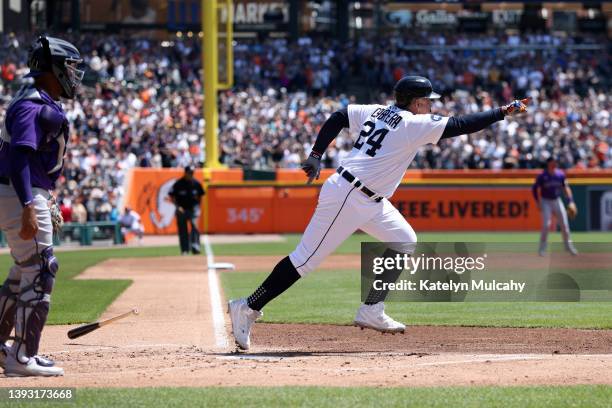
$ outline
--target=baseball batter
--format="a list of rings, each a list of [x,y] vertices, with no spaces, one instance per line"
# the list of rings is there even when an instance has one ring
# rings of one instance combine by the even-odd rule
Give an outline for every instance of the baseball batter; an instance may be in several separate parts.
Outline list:
[[[0,227],[6,235],[14,263],[0,291],[0,362],[6,376],[63,376],[63,369],[55,366],[53,362],[38,355],[41,334],[49,312],[50,298],[59,264],[54,254],[52,244],[53,225],[52,210],[56,217],[59,211],[56,207],[50,208],[51,193],[62,170],[68,135],[68,124],[59,97],[73,98],[83,76],[82,60],[76,46],[57,38],[41,36],[35,42],[30,50],[28,64],[30,71],[29,76],[34,78],[34,84],[23,87],[8,106],[0,141]],[[6,344],[14,326],[15,330],[14,342],[9,348]]]
[[[564,193],[568,201],[568,209],[573,219],[577,212],[571,191],[563,171],[556,168],[557,164],[555,158],[549,158],[546,162],[546,168],[542,173],[538,175],[532,187],[532,192],[541,214],[542,222],[539,250],[539,256],[545,256],[547,249],[547,238],[553,213],[560,227],[566,250],[573,255],[579,255],[571,240],[568,218],[568,215],[562,201],[561,197]]]
[[[328,146],[343,128],[347,128],[356,138],[352,151],[342,162],[336,173],[325,181],[321,189],[316,210],[297,247],[290,255],[281,260],[267,278],[249,297],[230,301],[228,306],[237,347],[246,350],[250,348],[250,327],[262,314],[261,310],[266,304],[286,290],[300,278],[311,272],[351,234],[360,229],[383,242],[396,242],[404,244],[386,251],[412,254],[417,240],[414,230],[388,199],[399,185],[408,166],[415,156],[419,147],[428,144],[436,144],[440,139],[476,132],[502,119],[507,115],[525,111],[527,100],[517,101],[497,109],[458,117],[443,117],[431,113],[431,101],[440,97],[433,89],[429,79],[418,76],[407,76],[398,81],[394,88],[395,103],[391,105],[351,105],[332,114],[322,127],[309,157],[302,165],[310,183],[319,176],[321,157]],[[384,332],[404,332],[405,325],[389,317],[384,310],[385,292],[372,290],[357,312],[354,322],[358,326]],[[401,271],[388,271],[392,276],[386,279],[395,280]]]

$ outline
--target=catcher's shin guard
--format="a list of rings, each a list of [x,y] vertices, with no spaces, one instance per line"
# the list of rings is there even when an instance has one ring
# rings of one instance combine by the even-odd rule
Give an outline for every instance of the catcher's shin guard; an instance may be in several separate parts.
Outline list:
[[[17,301],[19,290],[20,279],[15,279],[15,277],[20,276],[17,266],[13,266],[8,276],[0,290],[0,342],[3,343],[8,340],[15,323],[15,318]]]
[[[17,312],[15,326],[15,339],[14,350],[18,360],[26,362],[29,357],[37,356],[42,332],[48,315],[50,302],[50,297],[59,265],[53,253],[52,247],[48,247],[37,257],[33,257],[31,261],[26,261],[27,265],[21,264],[22,269],[21,290],[17,304]]]

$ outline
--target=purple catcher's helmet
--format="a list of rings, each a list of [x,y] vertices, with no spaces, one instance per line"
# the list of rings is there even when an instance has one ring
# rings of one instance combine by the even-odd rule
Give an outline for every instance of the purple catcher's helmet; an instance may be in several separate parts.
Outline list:
[[[61,39],[44,35],[40,35],[29,49],[28,66],[31,72],[25,77],[35,77],[44,72],[51,72],[62,86],[62,97],[70,99],[74,98],[76,91],[82,80],[85,71],[83,61],[77,48],[71,43]]]

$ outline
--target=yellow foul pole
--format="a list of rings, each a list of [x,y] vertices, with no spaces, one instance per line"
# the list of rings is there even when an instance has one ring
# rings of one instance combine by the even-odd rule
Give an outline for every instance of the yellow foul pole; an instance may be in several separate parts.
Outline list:
[[[218,81],[218,21],[217,0],[202,0],[202,30],[203,34],[202,45],[202,63],[204,70],[204,102],[203,106],[204,110],[206,153],[206,168],[217,168],[222,167],[218,159],[219,155],[218,140],[218,110],[217,103]]]

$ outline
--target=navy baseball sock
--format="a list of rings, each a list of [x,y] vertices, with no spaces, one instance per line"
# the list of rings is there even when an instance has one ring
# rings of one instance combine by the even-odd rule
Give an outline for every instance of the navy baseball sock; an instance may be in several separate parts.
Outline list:
[[[275,267],[271,273],[261,285],[247,299],[247,304],[251,309],[260,311],[265,305],[292,286],[301,276],[291,262],[288,256],[280,261]]]
[[[377,290],[372,287],[369,292],[367,297],[364,303],[367,305],[372,305],[381,302],[385,300],[388,294],[388,290]],[[391,269],[385,269],[385,271],[377,277],[384,283],[392,283],[396,282],[400,275],[403,270],[402,268],[389,268]],[[387,249],[383,254],[383,257],[388,258],[394,258],[398,254],[402,253],[395,251],[391,249]]]

